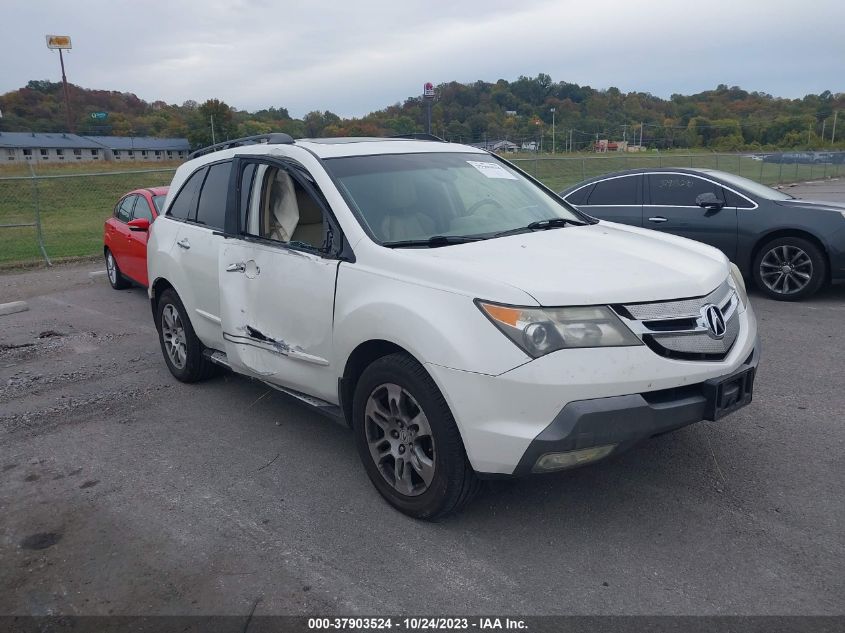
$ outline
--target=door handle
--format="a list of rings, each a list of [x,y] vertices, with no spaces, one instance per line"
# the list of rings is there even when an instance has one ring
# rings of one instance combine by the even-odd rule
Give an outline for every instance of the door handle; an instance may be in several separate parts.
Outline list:
[[[649,222],[660,223],[667,222],[668,220],[667,218],[660,216],[657,216],[648,218]]]
[[[246,266],[244,262],[239,262],[230,264],[226,268],[226,272],[237,272],[244,273],[246,270]]]
[[[178,246],[184,249],[190,249],[190,245],[189,241],[187,237],[183,238],[183,239],[176,242],[177,246]]]

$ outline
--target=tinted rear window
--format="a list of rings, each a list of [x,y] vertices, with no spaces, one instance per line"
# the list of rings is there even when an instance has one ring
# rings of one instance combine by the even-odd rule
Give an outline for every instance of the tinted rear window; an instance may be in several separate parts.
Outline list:
[[[591,192],[593,185],[587,185],[575,191],[570,194],[565,198],[568,202],[572,204],[577,205],[585,204],[589,193]]]
[[[629,176],[627,177],[614,178],[607,180],[598,182],[589,196],[587,205],[634,205],[638,204],[637,190],[637,184],[639,176]]]
[[[722,187],[712,182],[684,174],[665,173],[665,174],[649,174],[651,205],[680,206],[697,206],[695,201],[698,195],[705,193],[713,193],[717,198],[722,199]]]
[[[220,231],[224,230],[226,206],[228,191],[229,177],[231,169],[231,162],[226,162],[213,165],[210,167],[201,192],[197,209],[196,222]]]
[[[167,215],[177,219],[193,219],[195,216],[197,194],[202,183],[205,174],[207,170],[203,168],[194,173],[187,181],[177,195],[175,199],[169,208]]]

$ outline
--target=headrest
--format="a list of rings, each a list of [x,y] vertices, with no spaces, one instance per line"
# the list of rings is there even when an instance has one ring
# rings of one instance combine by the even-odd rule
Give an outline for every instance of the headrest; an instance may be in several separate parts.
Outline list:
[[[401,214],[405,211],[412,212],[412,207],[418,202],[418,198],[415,185],[413,178],[410,174],[401,172],[394,172],[385,182],[383,190],[384,196],[384,205],[388,214]]]

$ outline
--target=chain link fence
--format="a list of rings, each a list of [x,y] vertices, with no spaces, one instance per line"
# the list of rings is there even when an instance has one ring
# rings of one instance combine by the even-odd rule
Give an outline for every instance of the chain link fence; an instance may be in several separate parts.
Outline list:
[[[52,259],[95,255],[101,252],[104,221],[112,212],[115,203],[124,193],[138,188],[168,185],[176,169],[166,168],[81,174],[38,174],[30,166],[29,175],[0,177],[0,266],[42,260],[50,264]],[[840,177],[845,176],[845,152],[813,153],[780,152],[762,155],[703,153],[610,152],[567,156],[504,154],[514,163],[557,192],[586,178],[631,168],[683,167],[718,169],[737,174],[767,185]]]
[[[40,175],[30,169],[30,175],[0,177],[0,265],[44,260],[49,266],[53,259],[95,255],[102,250],[103,222],[111,215],[114,205],[122,195],[134,189],[170,184],[175,168],[101,173]]]
[[[643,152],[639,153],[609,152],[608,153],[573,156],[543,156],[506,158],[554,190],[559,191],[588,178],[622,170],[638,168],[692,168],[721,170],[742,176],[766,185],[774,186],[788,183],[840,177],[845,175],[845,152],[829,153],[798,153],[784,152],[759,155],[746,154],[692,153],[687,154]]]

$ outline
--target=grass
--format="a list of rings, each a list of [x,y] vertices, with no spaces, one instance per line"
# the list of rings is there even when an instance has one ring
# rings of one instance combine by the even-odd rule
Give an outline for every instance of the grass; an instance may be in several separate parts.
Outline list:
[[[33,223],[36,193],[40,206],[45,245],[50,258],[84,257],[100,253],[102,248],[103,223],[112,212],[115,203],[121,195],[135,188],[170,184],[174,169],[150,171],[145,173],[128,173],[116,171],[102,175],[85,175],[74,165],[58,174],[37,180],[37,193],[30,177],[0,175],[0,224]],[[0,265],[41,260],[34,227],[0,227]]]
[[[46,249],[51,259],[86,257],[101,254],[103,222],[111,213],[117,198],[135,188],[169,184],[178,162],[88,162],[84,163],[41,163],[34,165],[39,175],[37,192]],[[561,155],[508,155],[507,158],[557,191],[589,177],[620,170],[641,167],[689,167],[718,169],[742,175],[766,184],[797,182],[845,175],[845,165],[822,165],[765,163],[740,154],[688,153],[676,151],[658,154],[653,152]],[[0,224],[33,223],[35,193],[28,165],[20,163],[14,165],[0,165]],[[41,261],[34,227],[0,228],[0,266]],[[150,170],[143,173],[127,173],[131,171]]]

